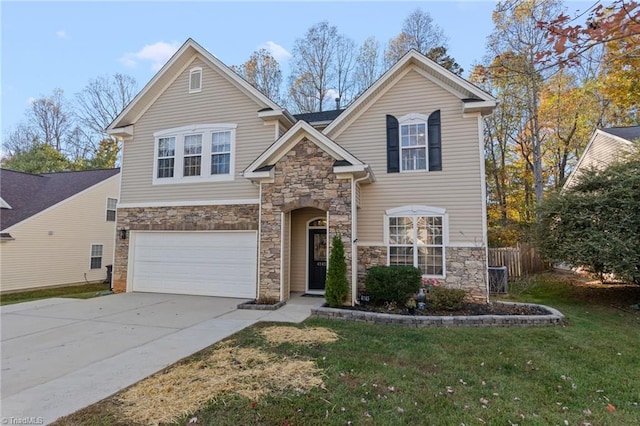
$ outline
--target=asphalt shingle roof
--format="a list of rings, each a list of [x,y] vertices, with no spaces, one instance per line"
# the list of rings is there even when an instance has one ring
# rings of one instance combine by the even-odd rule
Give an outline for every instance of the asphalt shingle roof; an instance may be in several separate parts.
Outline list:
[[[0,197],[11,206],[11,209],[2,208],[0,212],[0,229],[4,230],[94,185],[119,173],[120,169],[109,169],[37,174],[29,174],[0,168]]]
[[[640,126],[631,126],[627,127],[619,127],[605,128],[601,129],[602,131],[610,134],[630,141],[636,139],[640,138]]]
[[[294,115],[294,118],[305,121],[311,124],[312,123],[326,121],[332,121],[340,115],[345,109],[337,109],[339,110],[334,110],[318,112],[297,114]]]

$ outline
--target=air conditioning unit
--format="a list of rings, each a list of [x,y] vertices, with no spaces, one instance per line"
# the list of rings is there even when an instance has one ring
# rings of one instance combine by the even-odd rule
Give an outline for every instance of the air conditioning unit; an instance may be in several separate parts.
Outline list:
[[[490,293],[495,294],[503,294],[508,292],[508,274],[506,266],[489,266],[488,269],[489,283],[489,287]]]

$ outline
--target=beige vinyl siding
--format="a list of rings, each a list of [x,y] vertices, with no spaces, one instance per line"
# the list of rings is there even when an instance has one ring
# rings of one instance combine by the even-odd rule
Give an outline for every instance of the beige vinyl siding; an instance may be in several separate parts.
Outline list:
[[[292,221],[291,232],[291,264],[290,275],[291,279],[290,286],[292,292],[305,292],[307,289],[306,275],[307,269],[307,243],[308,235],[307,225],[309,221],[315,218],[322,218],[326,217],[326,213],[320,210],[311,208],[304,208],[291,212]]]
[[[283,136],[287,131],[287,128],[281,124],[279,123],[278,122],[279,132],[279,137]]]
[[[631,145],[616,139],[608,136],[601,131],[594,137],[593,141],[584,153],[579,165],[571,179],[571,181],[567,183],[566,187],[571,187],[577,183],[581,172],[594,167],[599,169],[603,169],[620,158],[628,150]]]
[[[274,141],[275,131],[272,125],[266,126],[262,119],[258,118],[257,112],[261,107],[214,69],[208,66],[197,57],[158,98],[134,125],[134,140],[124,142],[121,202],[126,203],[203,201],[212,200],[245,199],[257,199],[259,195],[257,187],[241,176],[244,169]],[[235,179],[231,181],[152,185],[154,160],[154,133],[163,130],[195,124],[214,124],[217,123],[237,123],[235,146]],[[202,67],[202,91],[197,93],[188,93],[189,70],[194,67]]]
[[[336,141],[360,160],[370,165],[376,177],[376,183],[362,185],[358,215],[358,240],[363,243],[383,243],[383,215],[387,209],[408,205],[423,205],[445,208],[449,216],[450,245],[471,245],[483,243],[482,186],[479,127],[477,116],[463,117],[462,102],[459,98],[412,70],[396,83],[338,136]],[[442,158],[442,171],[431,172],[387,173],[386,142],[386,115],[390,114],[398,118],[410,113],[430,114],[437,110],[441,110]]]
[[[115,222],[106,220],[106,212],[107,198],[118,198],[119,176],[115,176],[100,183],[6,230],[16,239],[0,243],[0,290],[5,291],[103,280],[106,276],[106,265],[113,264],[115,232]],[[91,244],[103,244],[102,268],[98,269],[90,269]]]

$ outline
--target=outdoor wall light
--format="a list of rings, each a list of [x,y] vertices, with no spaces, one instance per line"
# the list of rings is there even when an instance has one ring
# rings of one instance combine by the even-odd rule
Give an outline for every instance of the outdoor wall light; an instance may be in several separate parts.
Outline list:
[[[122,229],[119,231],[120,235],[120,239],[122,240],[126,240],[127,238],[127,231],[126,229]]]

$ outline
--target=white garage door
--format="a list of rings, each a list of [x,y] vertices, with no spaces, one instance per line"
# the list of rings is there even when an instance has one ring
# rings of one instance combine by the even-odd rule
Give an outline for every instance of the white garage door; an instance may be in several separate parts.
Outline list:
[[[255,231],[240,232],[137,232],[132,236],[133,252],[133,291],[216,296],[246,298],[255,298],[256,288],[257,239]]]

